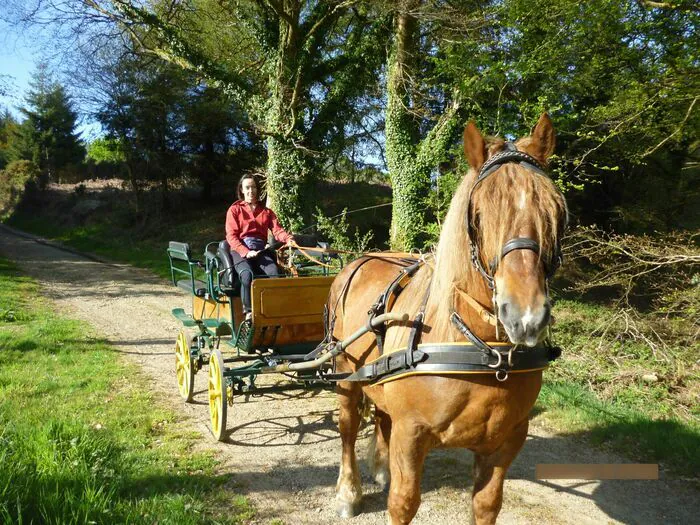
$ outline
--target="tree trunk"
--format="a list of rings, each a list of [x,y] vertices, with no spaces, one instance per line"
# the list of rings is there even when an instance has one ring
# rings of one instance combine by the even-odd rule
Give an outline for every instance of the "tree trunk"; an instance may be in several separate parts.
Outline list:
[[[390,244],[393,250],[408,250],[417,246],[425,221],[424,199],[429,189],[429,176],[416,168],[414,161],[419,128],[415,119],[409,112],[410,100],[407,84],[410,80],[408,74],[415,55],[413,54],[417,21],[411,16],[403,12],[396,15],[393,47],[389,55],[387,86],[388,100],[386,114],[386,154],[393,192],[392,220],[390,234]]]
[[[426,237],[425,227],[427,220],[426,200],[431,188],[431,174],[446,156],[459,124],[459,104],[453,102],[421,141],[417,118],[411,113],[412,101],[410,85],[415,71],[411,71],[415,62],[418,33],[418,24],[415,18],[407,13],[416,8],[420,2],[412,1],[402,5],[402,11],[395,16],[394,42],[388,60],[387,93],[388,97],[385,122],[386,144],[386,153],[393,193],[392,220],[390,234],[390,244],[392,249],[403,251],[422,247]]]
[[[310,215],[314,198],[312,185],[313,171],[307,156],[290,142],[284,142],[275,138],[269,138],[267,142],[267,184],[268,204],[279,217],[284,226],[298,231]]]
[[[288,0],[283,3],[287,17],[279,19],[279,45],[275,70],[270,75],[270,90],[272,97],[270,108],[267,113],[267,128],[273,132],[267,139],[267,185],[268,205],[276,212],[284,226],[293,229],[299,229],[308,217],[313,199],[310,193],[313,176],[312,163],[305,150],[295,145],[295,140],[300,142],[303,136],[298,130],[301,126],[296,115],[302,82],[298,69],[299,49],[299,29],[298,24],[301,6],[297,0]]]

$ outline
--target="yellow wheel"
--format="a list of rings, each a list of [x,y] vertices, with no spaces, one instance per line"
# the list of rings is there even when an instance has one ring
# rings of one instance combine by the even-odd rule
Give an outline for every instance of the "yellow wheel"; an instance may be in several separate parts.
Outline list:
[[[211,427],[214,437],[219,441],[223,441],[225,436],[226,429],[227,407],[227,388],[224,376],[225,367],[223,357],[220,351],[217,349],[212,351],[209,363],[209,403]]]
[[[175,347],[176,361],[176,372],[179,392],[182,398],[188,403],[192,400],[194,388],[194,379],[195,371],[192,365],[192,360],[190,352],[190,348],[184,331],[179,332]]]

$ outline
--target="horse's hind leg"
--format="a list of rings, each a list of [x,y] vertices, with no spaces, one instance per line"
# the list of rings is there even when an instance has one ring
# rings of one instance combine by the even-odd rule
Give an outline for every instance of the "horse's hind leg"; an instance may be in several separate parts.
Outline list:
[[[371,471],[376,483],[384,490],[388,487],[390,478],[389,465],[389,447],[391,431],[391,420],[388,414],[375,407],[375,430],[373,440],[373,445],[370,449],[370,455],[369,460],[371,467]]]
[[[362,396],[362,391],[359,383],[349,382],[339,382],[336,390],[340,404],[339,413],[339,428],[342,445],[342,455],[339,476],[336,489],[336,507],[339,516],[345,518],[354,516],[358,510],[362,496],[360,476],[355,451],[355,445],[361,418],[359,407]]]
[[[423,471],[424,462],[430,446],[429,439],[420,427],[410,422],[395,421],[393,424],[390,445],[390,462],[391,478],[388,502],[388,525],[397,525],[410,523],[419,508],[421,496],[420,487]]]
[[[517,455],[526,439],[529,422],[527,418],[516,427],[511,435],[498,450],[489,455],[483,455],[475,454],[474,465],[474,484],[472,498],[472,524],[479,525],[486,525],[495,524],[502,504],[503,488],[504,479],[510,464]]]

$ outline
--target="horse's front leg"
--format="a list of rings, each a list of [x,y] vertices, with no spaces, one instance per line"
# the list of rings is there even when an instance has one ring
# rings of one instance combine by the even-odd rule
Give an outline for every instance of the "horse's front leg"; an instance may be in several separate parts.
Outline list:
[[[359,405],[362,398],[362,391],[359,383],[349,382],[339,382],[336,389],[340,406],[339,411],[339,428],[342,445],[342,453],[340,469],[336,490],[336,508],[339,516],[345,518],[353,517],[358,510],[362,496],[360,475],[355,454],[355,445],[361,418],[359,410]]]
[[[515,427],[511,435],[496,451],[489,455],[483,455],[475,454],[474,463],[474,484],[472,496],[472,524],[479,525],[495,524],[502,504],[503,490],[503,485],[508,468],[522,447],[527,435],[529,421],[525,419]]]
[[[390,468],[391,478],[388,502],[388,525],[396,525],[410,523],[419,508],[421,496],[420,487],[425,459],[430,447],[430,438],[422,428],[410,421],[394,421],[391,429],[390,454]]]

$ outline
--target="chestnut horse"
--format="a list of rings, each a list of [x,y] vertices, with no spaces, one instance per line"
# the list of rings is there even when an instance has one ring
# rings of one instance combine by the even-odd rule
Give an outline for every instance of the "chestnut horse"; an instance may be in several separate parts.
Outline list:
[[[500,321],[510,342],[529,349],[544,340],[550,320],[548,281],[560,258],[559,242],[568,216],[563,196],[543,170],[554,149],[554,132],[550,118],[543,113],[531,135],[512,144],[496,138],[487,142],[471,121],[464,131],[464,151],[471,168],[454,195],[443,226],[435,258],[420,267],[391,307],[391,312],[408,313],[412,319],[423,307],[425,314],[420,343],[464,341],[464,337],[450,321],[451,312],[457,312],[472,332],[485,341],[498,341],[496,327]],[[525,441],[528,429],[528,416],[541,388],[542,370],[512,373],[504,380],[491,373],[466,374],[412,375],[379,384],[349,381],[337,383],[340,404],[339,425],[342,443],[342,454],[336,499],[338,513],[346,518],[357,512],[362,495],[355,445],[361,418],[359,407],[364,394],[375,404],[375,429],[374,450],[370,457],[375,481],[385,486],[389,479],[388,522],[394,524],[410,523],[418,510],[424,460],[431,447],[463,447],[474,451],[472,519],[476,524],[494,523],[501,507],[504,478],[508,468]],[[328,299],[333,338],[340,341],[366,324],[368,309],[398,274],[396,259],[378,256],[361,258],[347,266],[335,279]],[[337,359],[338,372],[353,372],[380,356],[374,334],[367,333],[347,348]],[[406,347],[412,323],[392,322],[387,325],[383,346],[385,350]],[[507,149],[526,160],[496,161]],[[503,246],[524,240],[524,244],[507,249]],[[479,174],[483,166],[491,171]]]

